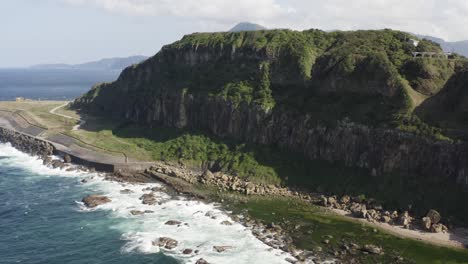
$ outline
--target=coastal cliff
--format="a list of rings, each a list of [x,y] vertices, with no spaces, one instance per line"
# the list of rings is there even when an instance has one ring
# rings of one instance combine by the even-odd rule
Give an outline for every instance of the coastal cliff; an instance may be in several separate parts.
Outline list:
[[[424,40],[416,47],[407,40],[414,36],[402,32],[389,30],[327,33],[319,30],[311,30],[300,32],[285,30],[266,31],[227,33],[198,33],[186,36],[181,40],[166,46],[152,58],[124,70],[116,82],[97,85],[73,103],[73,107],[84,112],[108,116],[149,126],[159,125],[172,128],[201,131],[213,137],[276,147],[294,153],[299,153],[307,159],[331,162],[353,168],[362,168],[375,178],[397,173],[405,180],[410,179],[414,186],[400,189],[406,192],[430,182],[430,186],[459,186],[453,193],[467,195],[459,187],[468,187],[467,162],[468,147],[466,143],[445,136],[445,127],[435,124],[419,111],[432,99],[456,89],[449,87],[459,85],[451,81],[464,73],[466,62],[461,56],[455,60],[422,58],[413,58],[412,51],[442,52],[437,44]],[[437,190],[417,190],[436,194]]]

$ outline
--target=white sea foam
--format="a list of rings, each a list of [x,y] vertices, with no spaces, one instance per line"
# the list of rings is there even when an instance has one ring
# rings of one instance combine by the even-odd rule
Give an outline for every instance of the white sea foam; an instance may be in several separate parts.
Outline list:
[[[151,254],[161,251],[165,254],[176,258],[185,263],[195,263],[199,258],[203,258],[209,262],[218,264],[227,263],[288,263],[284,258],[292,258],[290,254],[269,247],[255,237],[250,230],[238,223],[228,226],[220,224],[226,220],[233,222],[228,215],[214,205],[188,199],[184,197],[171,197],[162,191],[154,192],[160,204],[150,205],[144,205],[139,198],[144,194],[153,192],[147,188],[162,187],[162,184],[131,184],[106,181],[96,173],[72,172],[48,168],[42,165],[42,161],[20,152],[13,148],[8,144],[0,144],[0,156],[9,156],[7,160],[0,160],[0,164],[8,161],[8,165],[15,166],[28,169],[39,175],[52,176],[78,177],[87,179],[85,186],[99,194],[105,195],[111,199],[110,203],[99,206],[94,210],[106,210],[111,212],[110,217],[122,219],[117,225],[109,227],[121,231],[123,240],[128,241],[121,250],[124,253],[136,252],[144,254]],[[161,249],[152,244],[160,237],[169,237],[178,241],[178,245],[174,250]],[[214,251],[213,246],[229,246],[233,248],[221,253]],[[199,251],[199,254],[185,255],[181,252],[187,248]],[[164,225],[168,220],[175,220],[184,223],[179,226]],[[131,214],[131,210],[146,211],[154,212],[136,216]],[[132,190],[128,195],[120,192],[124,189]],[[77,206],[85,211],[89,211],[79,202]]]

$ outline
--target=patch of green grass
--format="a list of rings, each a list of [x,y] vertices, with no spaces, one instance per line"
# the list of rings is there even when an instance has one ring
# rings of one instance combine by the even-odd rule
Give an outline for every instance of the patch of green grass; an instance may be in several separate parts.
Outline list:
[[[342,250],[342,242],[353,242],[363,246],[367,244],[374,244],[383,247],[385,254],[381,255],[347,255],[346,260],[353,258],[360,263],[396,263],[396,257],[401,256],[405,259],[401,263],[420,263],[424,264],[455,263],[468,263],[468,250],[461,250],[435,246],[410,239],[404,239],[389,234],[382,230],[374,232],[374,228],[366,224],[355,222],[333,214],[321,208],[292,199],[254,197],[248,199],[246,203],[234,203],[235,212],[243,212],[247,211],[249,215],[266,223],[280,223],[291,232],[295,243],[298,247],[314,251],[318,245],[328,251]],[[329,234],[333,237],[328,245],[321,243]],[[296,225],[300,228],[295,229]]]

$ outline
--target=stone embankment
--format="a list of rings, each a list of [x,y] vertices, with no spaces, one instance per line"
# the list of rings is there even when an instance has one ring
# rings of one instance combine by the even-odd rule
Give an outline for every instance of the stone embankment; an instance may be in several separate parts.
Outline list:
[[[5,143],[9,143],[15,148],[25,153],[35,156],[44,157],[44,158],[48,156],[53,154],[55,149],[53,145],[49,143],[21,133],[15,132],[11,130],[0,127],[0,142]]]

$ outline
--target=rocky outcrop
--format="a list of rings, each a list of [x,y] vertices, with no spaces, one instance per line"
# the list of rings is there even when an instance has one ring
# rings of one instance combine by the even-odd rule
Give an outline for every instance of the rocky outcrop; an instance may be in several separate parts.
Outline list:
[[[153,240],[153,245],[170,250],[171,250],[177,247],[179,242],[174,239],[167,237],[160,237],[158,240],[154,241]]]
[[[21,151],[31,155],[36,156],[42,157],[45,161],[46,165],[52,161],[47,157],[54,153],[54,146],[44,141],[39,140],[29,136],[0,127],[0,142],[6,143],[9,142],[12,146]]]
[[[90,195],[82,199],[82,201],[86,206],[90,208],[94,208],[100,205],[102,205],[111,202],[111,199],[107,198],[109,197],[98,195]]]

